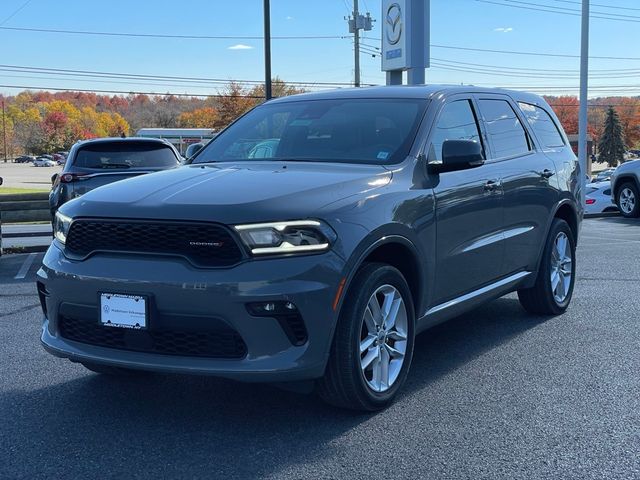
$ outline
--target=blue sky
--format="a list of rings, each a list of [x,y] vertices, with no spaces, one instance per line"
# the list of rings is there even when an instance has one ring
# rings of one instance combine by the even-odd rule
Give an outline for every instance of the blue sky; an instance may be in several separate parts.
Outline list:
[[[112,37],[0,30],[0,64],[34,67],[172,76],[259,80],[263,78],[263,48],[261,39],[174,39]],[[242,36],[262,36],[262,0],[184,0],[180,2],[164,0],[111,0],[107,2],[80,0],[31,0],[11,18],[7,18],[25,4],[25,0],[1,0],[0,5],[0,27],[185,35]],[[579,4],[564,0],[495,1],[501,5],[473,0],[432,0],[431,43],[443,46],[578,55],[580,43],[580,17],[512,7],[534,4],[554,6],[568,12],[579,8]],[[427,71],[428,83],[463,83],[523,87],[542,93],[577,93],[578,59],[480,52],[433,47],[430,54],[437,65]],[[637,49],[640,6],[636,0],[598,0],[598,4],[621,8],[592,7],[593,11],[605,12],[633,21],[617,21],[595,18],[591,19],[591,56],[635,57],[639,60],[592,60],[591,96],[602,94],[640,94],[640,53]],[[352,43],[349,38],[337,39],[272,40],[273,72],[285,80],[311,82],[352,82],[353,62]],[[272,0],[272,36],[348,35],[345,17],[351,8],[352,0]],[[0,70],[0,84],[50,87],[206,94],[216,92],[216,88],[145,80],[111,79],[111,83],[81,77],[10,72]],[[379,60],[362,53],[362,82],[385,83]],[[360,0],[360,8],[380,20],[380,0]],[[376,21],[373,31],[366,33],[365,45],[379,46],[381,21]],[[0,87],[0,93],[16,93],[16,89]],[[623,89],[618,85],[636,85],[635,89]],[[517,76],[505,76],[506,69]]]

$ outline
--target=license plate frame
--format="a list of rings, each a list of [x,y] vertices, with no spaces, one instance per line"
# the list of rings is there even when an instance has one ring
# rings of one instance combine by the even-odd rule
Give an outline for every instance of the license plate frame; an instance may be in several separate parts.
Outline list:
[[[147,330],[149,323],[149,301],[148,297],[144,295],[104,292],[99,293],[100,316],[100,325],[107,328],[122,328],[136,330]]]

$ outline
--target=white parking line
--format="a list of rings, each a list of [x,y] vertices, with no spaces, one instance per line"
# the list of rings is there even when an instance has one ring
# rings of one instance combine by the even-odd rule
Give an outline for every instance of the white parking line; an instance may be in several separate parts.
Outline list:
[[[14,279],[23,279],[25,278],[35,259],[37,255],[37,253],[30,253],[25,260],[22,265],[20,269]]]

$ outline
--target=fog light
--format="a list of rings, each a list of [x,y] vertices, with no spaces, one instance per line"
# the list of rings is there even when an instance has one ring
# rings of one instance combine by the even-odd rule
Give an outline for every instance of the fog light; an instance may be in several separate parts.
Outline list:
[[[268,302],[257,302],[247,303],[246,307],[249,314],[255,317],[267,317],[275,319],[280,325],[285,334],[293,345],[299,346],[305,344],[308,338],[306,327],[301,315],[296,305],[289,301],[272,301]]]
[[[277,301],[275,302],[262,302],[248,303],[246,306],[250,314],[256,316],[271,316],[281,314],[290,314],[298,309],[296,307],[292,302],[286,301]]]

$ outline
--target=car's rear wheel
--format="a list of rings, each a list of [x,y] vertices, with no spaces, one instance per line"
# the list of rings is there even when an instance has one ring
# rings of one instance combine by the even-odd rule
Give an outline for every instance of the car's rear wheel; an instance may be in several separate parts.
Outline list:
[[[374,262],[361,268],[354,279],[345,299],[335,333],[330,356],[324,377],[318,383],[318,393],[327,402],[340,407],[368,411],[383,409],[394,399],[406,378],[413,355],[415,314],[410,290],[402,274],[394,267]]]
[[[617,192],[616,202],[620,211],[625,217],[632,218],[640,216],[640,194],[636,185],[632,182],[626,182],[621,185]]]
[[[142,375],[150,373],[149,372],[118,367],[94,363],[88,362],[81,362],[82,365],[89,370],[96,373],[114,376],[135,376]]]
[[[535,284],[532,288],[518,290],[518,295],[520,302],[525,309],[532,313],[546,315],[558,315],[563,313],[567,308],[571,300],[575,282],[575,242],[572,230],[565,221],[555,218],[546,242]]]

